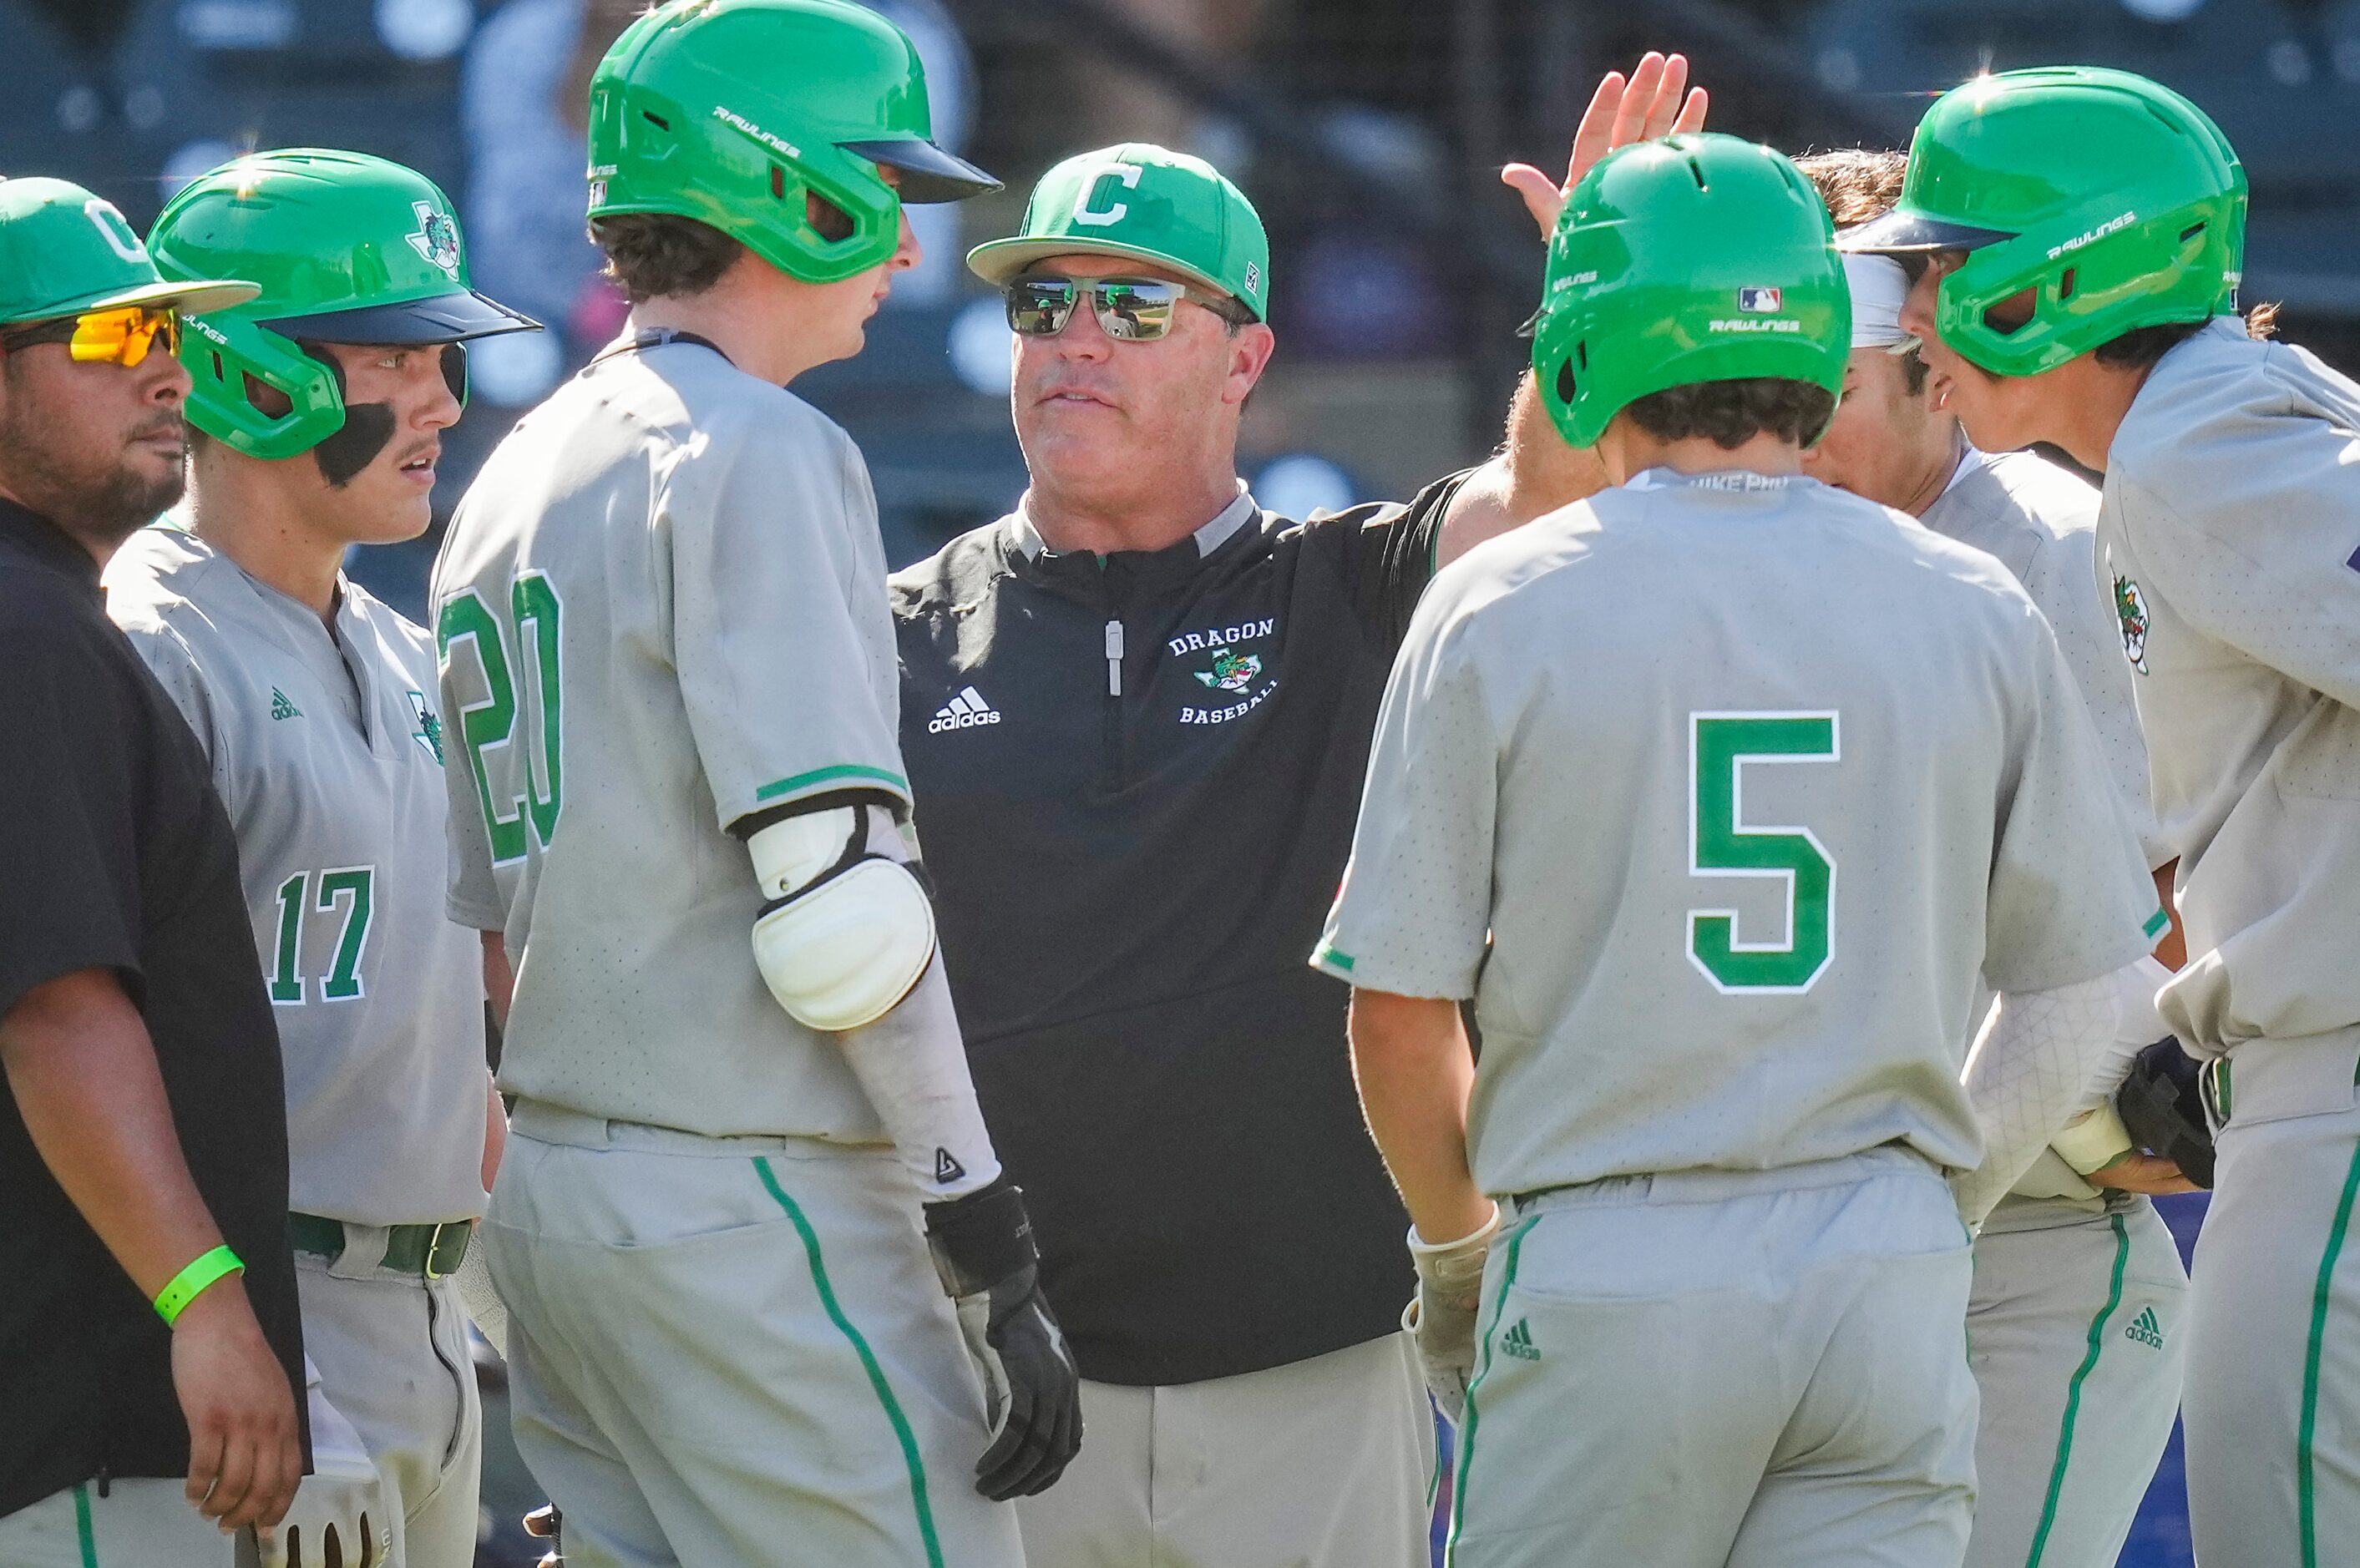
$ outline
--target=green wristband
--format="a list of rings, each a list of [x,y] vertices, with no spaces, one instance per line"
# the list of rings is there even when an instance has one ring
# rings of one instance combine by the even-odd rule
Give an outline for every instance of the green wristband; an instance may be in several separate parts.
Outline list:
[[[246,1267],[230,1247],[224,1244],[205,1252],[183,1268],[155,1297],[154,1307],[168,1326],[173,1325],[183,1311],[200,1294],[226,1275],[244,1272]]]

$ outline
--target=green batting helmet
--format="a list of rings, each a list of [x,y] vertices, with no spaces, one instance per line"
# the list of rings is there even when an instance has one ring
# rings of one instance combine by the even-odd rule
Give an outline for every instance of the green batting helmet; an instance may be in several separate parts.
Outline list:
[[[313,449],[346,427],[347,409],[336,369],[302,345],[320,343],[435,344],[534,328],[539,324],[471,289],[458,223],[447,198],[432,182],[410,169],[367,154],[300,148],[248,155],[215,169],[183,189],[158,215],[148,243],[158,270],[166,278],[239,277],[257,280],[262,291],[248,302],[191,321],[180,354],[193,379],[186,416],[198,429],[244,454],[277,461]]]
[[[1692,383],[1764,377],[1791,379],[1840,391],[1850,347],[1850,299],[1827,210],[1805,178],[1778,152],[1728,135],[1684,134],[1626,147],[1607,156],[1584,177],[1562,212],[1550,244],[1532,358],[1542,395],[1558,431],[1575,447],[1592,446],[1616,412],[1645,395]]]
[[[2236,156],[2217,126],[2189,100],[2141,76],[2114,70],[2060,66],[1981,76],[1937,100],[1915,132],[1904,191],[1894,213],[1844,234],[1843,249],[1881,252],[1967,250],[1967,261],[1941,280],[1937,312],[1939,336],[1970,361],[1995,374],[2020,376],[2045,372],[2139,326],[2202,321],[2235,309],[2247,201],[2247,182]],[[2035,297],[2030,318],[2013,327],[1988,319],[1990,309],[2029,289]]]
[[[590,109],[589,217],[661,212],[699,220],[728,235],[792,277],[814,283],[840,280],[889,260],[898,245],[901,203],[958,201],[999,188],[990,176],[934,145],[923,70],[911,40],[884,17],[848,0],[675,0],[639,18],[610,48],[593,76]],[[811,223],[805,193],[816,194],[851,219],[851,234],[832,240]],[[880,163],[901,171],[899,193],[879,172]]]

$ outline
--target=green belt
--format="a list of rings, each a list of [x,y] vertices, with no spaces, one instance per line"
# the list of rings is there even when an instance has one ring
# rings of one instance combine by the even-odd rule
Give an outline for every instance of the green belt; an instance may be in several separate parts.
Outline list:
[[[379,1267],[433,1281],[459,1269],[472,1236],[471,1222],[456,1221],[435,1224],[405,1224],[388,1228],[386,1247]],[[289,1239],[293,1250],[334,1261],[342,1258],[347,1247],[347,1232],[343,1221],[292,1212],[289,1216]]]

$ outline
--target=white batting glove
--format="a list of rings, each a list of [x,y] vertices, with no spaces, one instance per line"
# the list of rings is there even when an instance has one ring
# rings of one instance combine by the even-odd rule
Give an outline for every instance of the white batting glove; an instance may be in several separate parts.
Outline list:
[[[1427,1387],[1442,1414],[1456,1427],[1460,1421],[1476,1358],[1475,1334],[1482,1276],[1489,1248],[1502,1222],[1496,1203],[1487,1223],[1467,1236],[1441,1245],[1426,1243],[1413,1226],[1407,1241],[1419,1279],[1417,1295],[1404,1311],[1402,1327],[1413,1336]]]
[[[311,1438],[313,1470],[303,1477],[285,1517],[268,1537],[258,1537],[260,1568],[403,1568],[393,1536],[393,1515],[377,1471],[351,1424],[324,1398],[317,1370],[306,1357],[307,1399]]]

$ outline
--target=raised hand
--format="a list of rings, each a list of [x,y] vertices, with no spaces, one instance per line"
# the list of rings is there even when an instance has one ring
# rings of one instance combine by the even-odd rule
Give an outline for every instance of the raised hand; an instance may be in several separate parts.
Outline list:
[[[1538,168],[1517,162],[1502,169],[1500,179],[1521,195],[1545,238],[1552,234],[1558,216],[1583,176],[1611,151],[1632,143],[1703,128],[1710,99],[1704,88],[1688,88],[1688,63],[1683,55],[1647,52],[1628,77],[1612,71],[1602,78],[1577,128],[1567,171],[1562,183]]]

